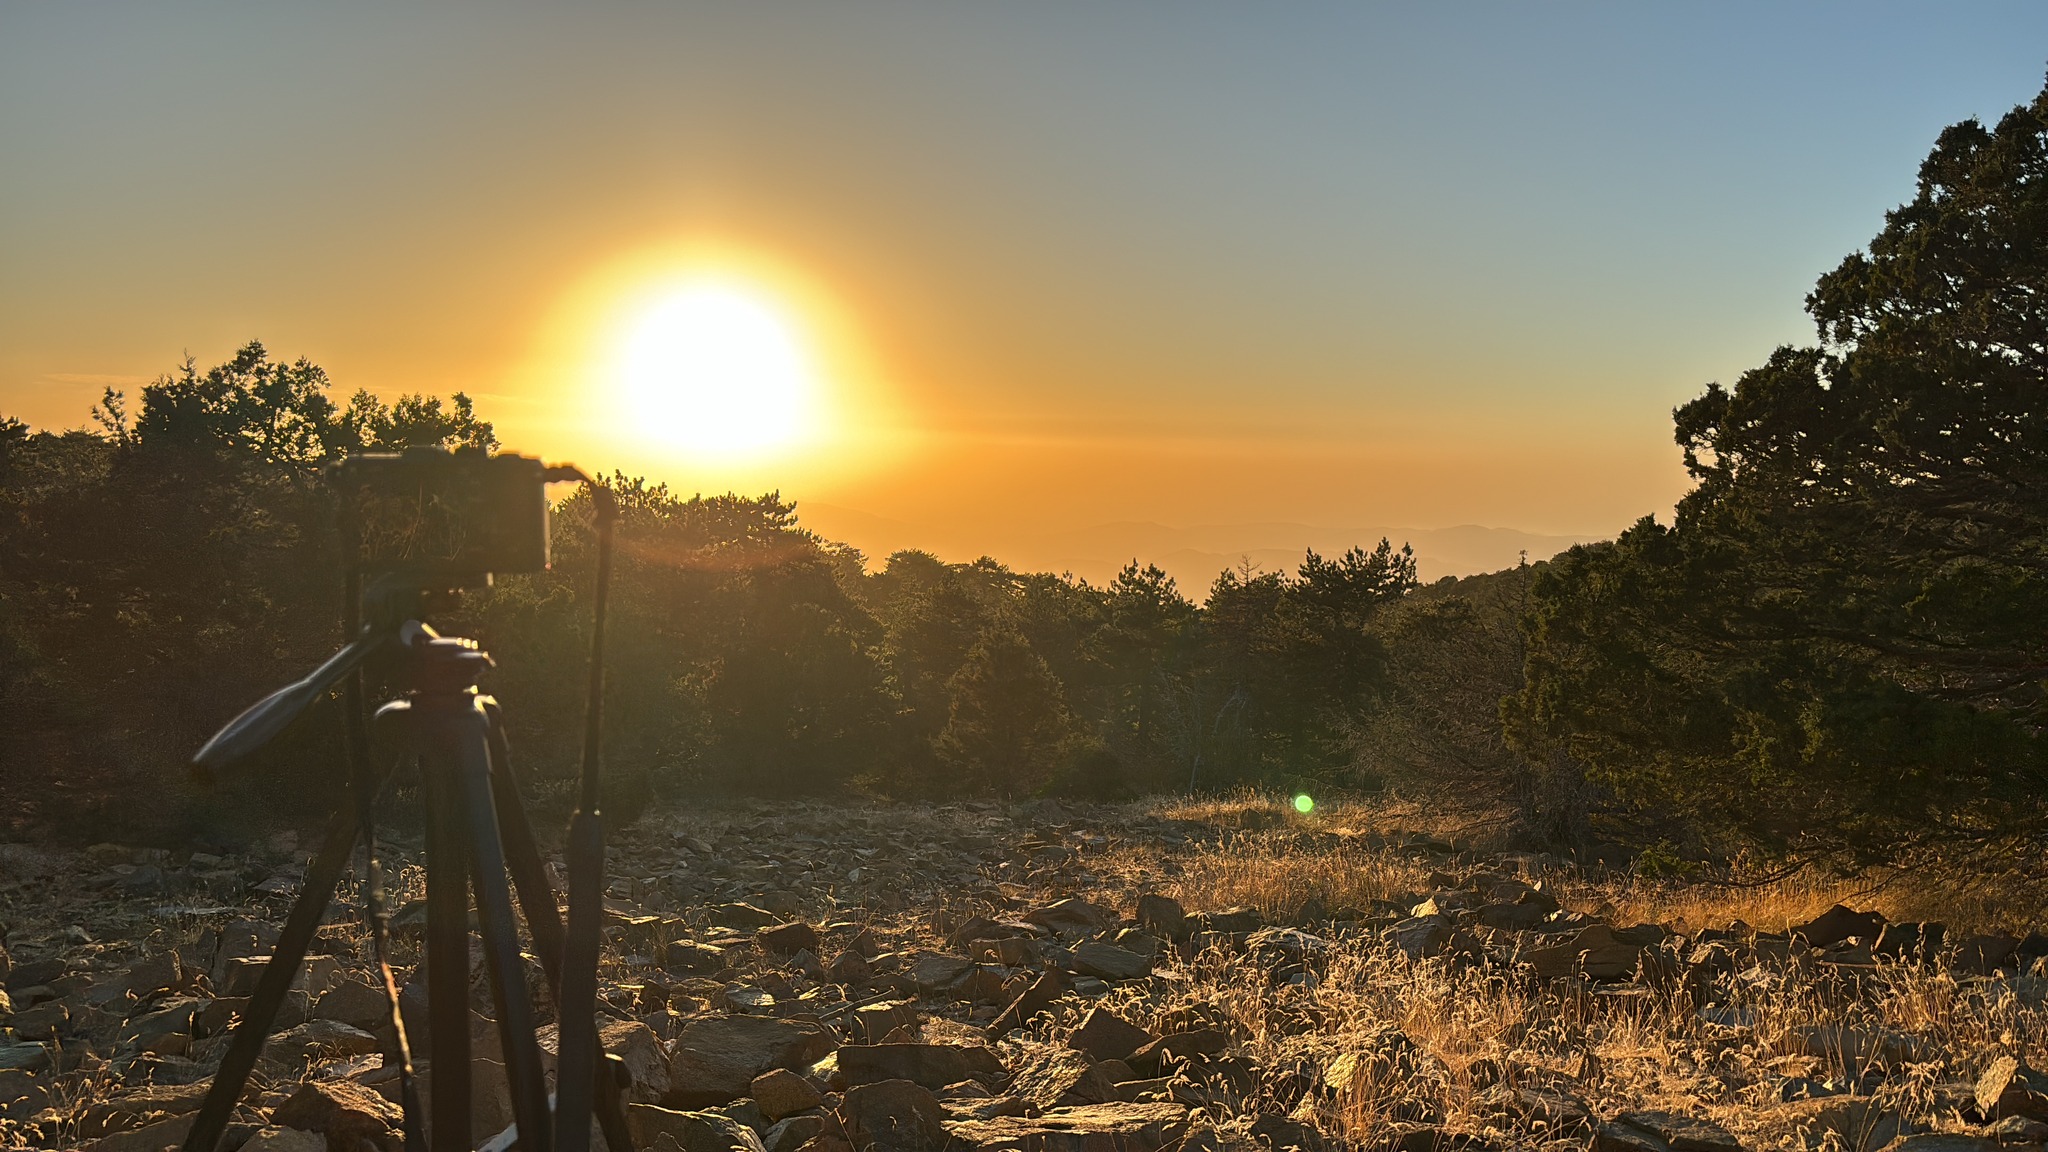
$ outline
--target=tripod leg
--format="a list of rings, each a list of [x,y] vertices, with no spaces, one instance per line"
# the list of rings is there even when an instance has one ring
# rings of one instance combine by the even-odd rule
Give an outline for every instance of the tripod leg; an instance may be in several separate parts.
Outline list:
[[[323,845],[305,876],[303,888],[287,919],[246,1010],[231,1039],[221,1065],[183,1145],[184,1152],[212,1152],[218,1144],[277,1013],[299,969],[353,850],[358,827],[356,814],[345,809],[331,817]]]
[[[423,761],[421,775],[428,813],[426,838],[428,922],[426,937],[426,960],[428,968],[429,1046],[432,1072],[430,1146],[433,1152],[469,1152],[472,1093],[470,1079],[468,877],[460,799],[441,764]]]
[[[495,1003],[521,1148],[526,1152],[551,1152],[552,1125],[537,1038],[534,1009],[527,990],[491,785],[487,719],[473,700],[463,712],[449,718],[442,744],[452,785],[460,791],[461,817],[466,823],[468,857],[475,883],[476,903]]]
[[[482,699],[488,721],[494,798],[509,871],[556,1004],[562,1005],[564,931],[511,762],[501,714],[494,700]],[[595,1065],[592,1070],[598,1121],[610,1152],[632,1152],[631,1134],[626,1122],[618,1061],[604,1055],[601,1043],[593,1042]],[[579,1104],[573,1093],[558,1093],[557,1152],[587,1147],[587,1123],[579,1139],[572,1124],[559,1122]],[[558,1058],[566,1043],[558,1012]],[[558,1085],[563,1082],[559,1072],[568,1062],[558,1061]]]

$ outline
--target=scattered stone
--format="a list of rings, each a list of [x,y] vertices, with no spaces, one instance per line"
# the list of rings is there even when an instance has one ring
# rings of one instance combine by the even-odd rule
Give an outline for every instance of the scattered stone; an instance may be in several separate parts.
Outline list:
[[[271,1113],[272,1124],[326,1135],[329,1152],[355,1152],[364,1140],[389,1152],[397,1152],[402,1145],[402,1109],[365,1086],[345,1080],[304,1082]]]
[[[1653,1110],[1627,1113],[1617,1119],[1619,1123],[1660,1138],[1672,1152],[1741,1152],[1740,1142],[1723,1127],[1709,1120],[1670,1112]]]
[[[816,953],[820,946],[819,934],[813,926],[806,922],[796,921],[759,929],[755,939],[764,950],[776,955],[791,956],[803,951]]]
[[[848,1090],[838,1112],[849,1141],[857,1152],[933,1152],[945,1144],[947,1135],[943,1109],[930,1090],[906,1079],[893,1079],[858,1085]]]
[[[1166,939],[1178,942],[1186,938],[1186,913],[1179,902],[1163,895],[1145,894],[1138,899],[1134,917],[1138,925]]]
[[[1153,964],[1147,957],[1112,944],[1092,941],[1080,944],[1074,951],[1069,966],[1075,973],[1111,980],[1128,980],[1142,978],[1150,973]]]
[[[750,1087],[750,1095],[768,1120],[774,1122],[794,1114],[819,1107],[823,1101],[822,1095],[808,1079],[794,1072],[784,1069],[774,1069],[755,1078]]]
[[[726,1103],[745,1095],[754,1078],[774,1068],[803,1069],[832,1051],[836,1044],[825,1027],[812,1022],[743,1016],[730,1016],[693,1021],[679,1034],[669,1060],[669,1089],[663,1103],[686,1108]]]
[[[936,1089],[968,1079],[995,1081],[1006,1076],[1006,1070],[993,1051],[985,1047],[953,1044],[884,1043],[873,1045],[847,1045],[837,1049],[838,1069],[849,1084],[872,1083],[887,1080],[908,1080],[929,1089]]]
[[[1092,1006],[1084,1016],[1079,1026],[1067,1039],[1067,1045],[1086,1054],[1095,1061],[1122,1060],[1158,1037],[1125,1021],[1107,1009]]]
[[[1117,1085],[1100,1065],[1084,1053],[1069,1048],[1035,1047],[1018,1063],[1009,1090],[1041,1108],[1107,1103],[1118,1099]]]
[[[636,1148],[654,1150],[672,1147],[680,1152],[765,1152],[761,1139],[751,1128],[729,1117],[712,1112],[672,1110],[649,1104],[634,1103],[627,1106],[627,1121]]]

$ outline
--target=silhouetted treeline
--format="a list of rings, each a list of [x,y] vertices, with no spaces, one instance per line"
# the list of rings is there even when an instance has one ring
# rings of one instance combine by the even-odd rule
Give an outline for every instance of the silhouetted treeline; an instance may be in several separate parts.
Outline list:
[[[688,497],[621,475],[610,482],[621,502],[606,711],[615,805],[696,787],[784,795],[848,788],[920,796],[1063,793],[1110,797],[1171,788],[1357,780],[1357,738],[1387,690],[1389,654],[1372,623],[1416,587],[1413,555],[1387,541],[1330,559],[1309,552],[1296,573],[1223,572],[1198,606],[1158,569],[1132,564],[1106,585],[903,551],[876,565],[799,527],[794,506],[775,495]],[[339,642],[340,582],[331,503],[318,469],[352,451],[419,444],[492,445],[495,436],[464,398],[336,401],[317,366],[276,363],[255,343],[216,369],[186,368],[143,389],[132,414],[110,393],[95,432],[35,435],[17,421],[0,425],[0,632],[5,754],[30,808],[64,800],[68,788],[119,817],[139,795],[175,796],[184,757],[216,726],[269,689],[303,673]],[[522,760],[544,790],[574,763],[594,553],[586,496],[559,507],[552,571],[504,577],[437,624],[481,639],[499,662],[487,686],[507,704]],[[312,807],[341,776],[333,715],[314,717],[246,778]]]

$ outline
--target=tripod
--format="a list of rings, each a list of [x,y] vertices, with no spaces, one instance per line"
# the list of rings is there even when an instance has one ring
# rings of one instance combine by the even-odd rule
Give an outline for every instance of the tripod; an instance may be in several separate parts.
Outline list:
[[[632,1152],[622,1094],[627,1078],[623,1062],[602,1052],[595,1021],[604,855],[598,780],[603,625],[613,509],[608,490],[590,484],[599,514],[598,576],[579,806],[568,831],[569,919],[563,924],[513,771],[499,705],[476,688],[491,660],[474,641],[441,636],[419,619],[431,595],[415,579],[393,572],[359,596],[360,577],[351,571],[348,592],[350,631],[366,601],[372,623],[312,674],[260,701],[222,729],[194,758],[195,768],[206,774],[260,749],[335,687],[344,685],[354,804],[336,812],[186,1139],[182,1152],[214,1152],[359,838],[371,842],[365,886],[376,955],[395,1036],[408,1152],[465,1152],[472,1147],[469,1009],[469,913],[472,894],[522,1152],[586,1152],[593,1115],[611,1152]],[[428,1040],[432,1060],[431,1133],[425,1133],[406,1031],[385,951],[386,927],[372,828],[374,800],[400,763],[417,763],[426,816]],[[557,1092],[551,1109],[513,910],[514,890],[558,1014]],[[373,769],[363,721],[361,666],[378,659],[402,693],[375,714],[379,766]]]

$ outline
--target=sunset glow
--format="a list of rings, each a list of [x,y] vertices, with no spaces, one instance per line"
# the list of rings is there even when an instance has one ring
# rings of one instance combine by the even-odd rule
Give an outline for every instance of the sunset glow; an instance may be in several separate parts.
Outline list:
[[[791,318],[767,296],[737,284],[703,281],[680,285],[653,300],[631,323],[619,353],[618,379],[634,435],[696,454],[721,458],[752,457],[788,448],[814,430],[819,379],[809,349]]]

